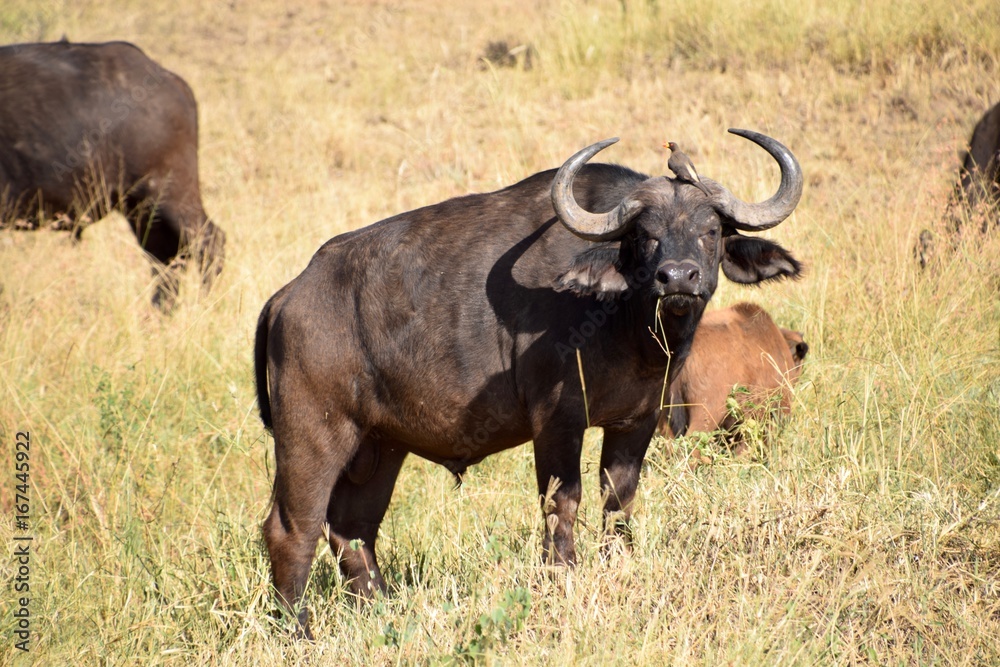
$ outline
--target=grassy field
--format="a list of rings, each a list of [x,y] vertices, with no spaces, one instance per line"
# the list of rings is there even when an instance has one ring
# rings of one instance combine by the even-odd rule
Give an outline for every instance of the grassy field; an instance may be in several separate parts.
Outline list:
[[[228,234],[227,266],[210,294],[188,275],[172,316],[152,310],[150,268],[120,215],[90,227],[77,245],[58,232],[0,233],[0,510],[0,540],[14,553],[14,444],[17,431],[31,431],[31,642],[28,654],[15,649],[14,557],[0,559],[0,664],[395,664],[461,662],[492,664],[915,664],[1000,665],[1000,233],[945,235],[947,201],[959,167],[958,152],[981,114],[1000,99],[1000,6],[993,0],[900,2],[851,0],[747,3],[739,0],[426,2],[212,2],[7,0],[0,9],[0,42],[128,39],[189,82],[199,99],[201,175],[206,210]],[[703,172],[750,200],[769,196],[778,179],[765,154],[724,130],[747,127],[775,136],[799,156],[808,182],[796,214],[769,233],[808,265],[802,281],[752,290],[723,281],[713,305],[753,299],[766,307],[780,325],[804,331],[811,350],[788,423],[748,459],[732,460],[721,447],[695,437],[651,446],[636,508],[634,552],[600,559],[599,430],[588,433],[583,457],[587,484],[577,532],[578,568],[553,577],[540,566],[541,526],[530,444],[474,466],[458,491],[446,469],[408,459],[380,535],[379,556],[395,593],[360,611],[348,596],[329,547],[320,548],[309,590],[316,644],[294,643],[272,616],[268,563],[259,528],[269,506],[273,447],[256,414],[251,357],[253,327],[263,301],[300,271],[323,240],[401,211],[469,192],[493,190],[563,161],[580,147],[613,135],[623,140],[601,156],[649,173],[665,172],[664,139],[678,140]],[[936,256],[923,271],[913,259],[914,242],[924,227],[936,233]],[[517,53],[512,67],[480,57],[501,40]],[[690,470],[686,453],[698,446],[715,463]]]

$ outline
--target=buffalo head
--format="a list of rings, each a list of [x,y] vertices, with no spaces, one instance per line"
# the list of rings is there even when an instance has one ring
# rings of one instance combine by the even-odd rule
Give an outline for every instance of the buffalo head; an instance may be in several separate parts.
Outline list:
[[[712,194],[709,198],[696,187],[662,176],[645,179],[612,210],[602,213],[589,213],[578,204],[573,193],[573,179],[586,162],[618,139],[603,140],[578,152],[560,168],[552,185],[552,202],[561,223],[580,238],[604,243],[577,256],[574,266],[560,278],[561,287],[582,294],[592,294],[602,299],[614,298],[632,288],[643,289],[658,298],[664,313],[682,316],[693,311],[699,315],[717,287],[719,268],[733,282],[748,284],[800,275],[802,265],[778,244],[738,233],[761,231],[776,226],[791,214],[800,199],[803,185],[801,170],[794,156],[781,143],[756,132],[735,129],[729,131],[749,139],[769,152],[781,167],[781,183],[777,192],[763,203],[744,203],[718,182],[702,179]]]

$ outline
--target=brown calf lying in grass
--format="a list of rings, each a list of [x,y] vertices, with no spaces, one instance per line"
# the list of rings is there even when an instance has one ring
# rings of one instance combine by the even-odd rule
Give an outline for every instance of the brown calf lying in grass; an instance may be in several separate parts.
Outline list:
[[[706,312],[697,328],[689,357],[670,388],[669,404],[662,412],[657,432],[667,437],[693,432],[725,431],[734,442],[737,453],[745,449],[737,429],[743,418],[753,418],[760,421],[776,411],[787,413],[790,408],[790,388],[801,375],[801,366],[809,349],[801,333],[777,327],[767,312],[755,304],[741,303],[729,308]],[[736,404],[729,402],[732,394]]]

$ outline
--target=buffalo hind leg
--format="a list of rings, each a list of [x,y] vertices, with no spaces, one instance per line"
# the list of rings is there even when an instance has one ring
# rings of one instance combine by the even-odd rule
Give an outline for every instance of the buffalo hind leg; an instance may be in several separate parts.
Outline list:
[[[178,272],[185,267],[185,257],[180,254],[181,240],[175,225],[165,218],[159,210],[147,201],[130,196],[126,200],[126,216],[139,244],[157,263],[153,269],[155,281],[154,292],[152,299],[153,305],[165,312],[169,312],[175,303],[179,287]]]
[[[580,462],[584,426],[564,428],[555,428],[550,425],[561,421],[553,417],[548,424],[534,439],[534,447],[536,474],[545,525],[545,536],[543,542],[543,560],[546,564],[565,565],[576,565],[576,559],[573,530],[582,493]]]
[[[383,441],[366,440],[362,442],[355,460],[333,489],[327,511],[331,549],[339,556],[340,567],[352,593],[362,598],[372,598],[377,591],[386,591],[386,585],[376,560],[375,547],[378,531],[390,501],[395,483],[407,452]]]
[[[600,463],[601,471],[601,489],[604,500],[603,518],[605,535],[616,535],[624,539],[627,547],[631,547],[631,532],[629,523],[634,499],[644,458],[656,426],[656,416],[650,418],[636,429],[626,432],[605,431]],[[611,545],[611,541],[605,541],[604,547],[605,554]]]
[[[274,428],[276,468],[272,509],[263,526],[263,532],[270,557],[273,583],[280,603],[287,611],[295,613],[302,633],[308,638],[312,638],[308,623],[308,612],[302,600],[318,541],[322,537],[328,503],[334,486],[357,449],[360,439],[355,427],[344,419],[337,427],[331,427],[321,419],[303,419],[300,413],[296,419],[280,419],[281,412],[276,411]]]
[[[163,202],[157,211],[158,217],[177,239],[175,254],[178,258],[191,259],[201,276],[203,289],[208,290],[223,268],[225,243],[225,233],[209,220],[202,207],[195,184],[195,190],[184,193],[177,193],[176,197]]]

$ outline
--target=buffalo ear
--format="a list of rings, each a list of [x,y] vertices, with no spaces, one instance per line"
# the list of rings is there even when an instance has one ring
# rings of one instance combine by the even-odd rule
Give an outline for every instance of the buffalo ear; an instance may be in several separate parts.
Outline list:
[[[787,251],[776,243],[763,239],[745,236],[734,233],[724,238],[724,251],[721,263],[722,272],[733,282],[744,284],[754,284],[766,281],[801,277],[802,265]]]
[[[619,248],[617,244],[601,245],[591,248],[575,257],[570,268],[558,277],[555,286],[558,292],[568,290],[583,296],[596,295],[599,300],[612,299],[629,289],[628,283],[619,269]]]
[[[781,332],[789,348],[791,355],[796,362],[801,363],[808,354],[809,348],[808,344],[804,340],[803,332],[794,331],[782,328]]]

